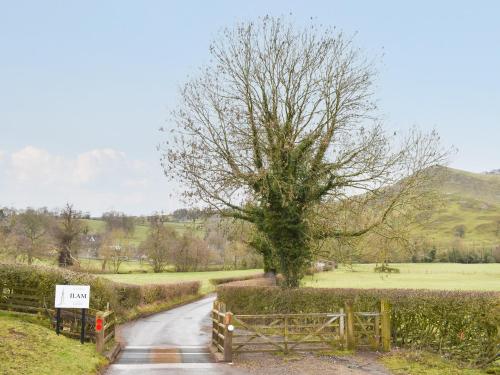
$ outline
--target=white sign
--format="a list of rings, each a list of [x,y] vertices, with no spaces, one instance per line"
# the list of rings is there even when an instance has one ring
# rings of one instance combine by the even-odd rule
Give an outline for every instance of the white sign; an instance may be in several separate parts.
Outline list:
[[[55,308],[72,308],[87,309],[89,308],[90,292],[90,286],[86,285],[56,285],[55,302]]]

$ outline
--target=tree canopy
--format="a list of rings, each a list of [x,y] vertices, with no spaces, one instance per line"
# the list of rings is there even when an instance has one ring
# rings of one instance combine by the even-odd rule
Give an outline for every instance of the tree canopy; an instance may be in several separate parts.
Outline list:
[[[186,186],[185,197],[204,202],[224,215],[251,222],[256,228],[255,246],[261,251],[269,268],[276,268],[284,274],[287,286],[296,287],[312,257],[311,242],[317,239],[359,236],[384,223],[389,215],[409,205],[415,205],[426,191],[431,174],[429,168],[443,162],[445,155],[439,148],[439,138],[436,133],[424,134],[413,128],[405,138],[384,130],[378,117],[373,93],[374,66],[344,33],[313,25],[301,29],[280,18],[265,17],[257,22],[244,23],[223,31],[221,36],[210,46],[211,62],[194,78],[188,81],[180,92],[180,102],[173,114],[175,123],[175,142],[165,145],[162,162],[167,175],[182,182]],[[368,209],[371,214],[362,221],[348,221],[345,217]]]

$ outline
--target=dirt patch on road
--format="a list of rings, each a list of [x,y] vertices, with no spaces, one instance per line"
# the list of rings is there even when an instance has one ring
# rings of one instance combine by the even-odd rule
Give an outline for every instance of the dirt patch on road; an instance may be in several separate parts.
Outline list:
[[[295,354],[287,356],[267,353],[253,353],[251,354],[240,354],[234,358],[234,367],[247,371],[252,374],[281,375],[312,375],[316,374],[327,375],[365,375],[369,374],[378,375],[388,375],[392,374],[379,362],[377,353],[358,353],[354,355],[324,355],[307,353]]]

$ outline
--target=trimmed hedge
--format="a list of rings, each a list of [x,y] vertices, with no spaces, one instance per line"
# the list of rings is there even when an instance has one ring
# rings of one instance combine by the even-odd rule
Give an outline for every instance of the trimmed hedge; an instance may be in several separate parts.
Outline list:
[[[170,300],[189,295],[195,295],[199,293],[201,282],[197,281],[187,281],[168,284],[150,284],[141,286],[142,296],[141,294],[142,304],[149,304],[161,301]]]
[[[277,285],[276,280],[276,278],[266,277],[259,277],[261,278],[256,278],[245,280],[235,281],[224,284],[224,286],[240,286],[238,287],[245,286],[275,286]]]
[[[123,316],[127,311],[141,305],[154,303],[185,296],[198,294],[201,282],[197,281],[169,284],[134,285],[121,283],[116,283],[106,279],[89,274],[76,272],[53,267],[32,266],[8,264],[0,264],[0,285],[20,285],[25,287],[37,289],[39,296],[45,299],[48,308],[53,308],[55,288],[55,284],[81,284],[90,285],[91,289],[90,308],[98,310],[105,309],[108,302],[110,306],[119,316]]]
[[[259,273],[259,274],[244,276],[227,277],[223,278],[218,278],[210,279],[209,281],[212,285],[217,286],[223,284],[230,283],[238,281],[252,280],[253,279],[263,278],[265,275],[264,273]]]
[[[276,287],[244,286],[219,286],[218,291],[218,299],[226,303],[228,311],[238,314],[303,313],[339,311],[348,300],[353,302],[355,311],[377,311],[381,299],[387,299],[392,307],[391,318],[393,343],[401,347],[430,350],[463,361],[476,365],[482,365],[494,360],[500,347],[500,292],[476,292],[393,289],[327,289],[303,288],[286,290]]]

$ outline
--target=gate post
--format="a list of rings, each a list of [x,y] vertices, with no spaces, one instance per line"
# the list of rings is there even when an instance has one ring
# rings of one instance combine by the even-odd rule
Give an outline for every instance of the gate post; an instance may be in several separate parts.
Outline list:
[[[345,343],[346,339],[345,334],[345,319],[346,315],[344,313],[344,309],[342,308],[340,308],[339,327],[339,337],[342,349],[346,348],[345,347]]]
[[[354,325],[354,316],[353,305],[352,301],[349,301],[345,303],[346,320],[346,333],[347,349],[350,350],[354,350],[355,348]]]
[[[101,354],[104,350],[104,342],[105,334],[104,336],[105,331],[104,328],[106,324],[105,322],[105,318],[101,312],[96,313],[95,329],[96,333],[95,335],[96,343],[96,351]]]
[[[372,349],[377,350],[379,349],[381,344],[380,327],[380,315],[376,315],[374,319],[374,338],[373,342]]]
[[[233,314],[231,312],[227,312],[225,315],[224,320],[224,361],[227,362],[232,362],[232,335],[234,327],[232,325],[232,318]]]
[[[390,306],[388,300],[382,298],[381,303],[381,331],[382,351],[387,352],[391,350],[391,325]]]

